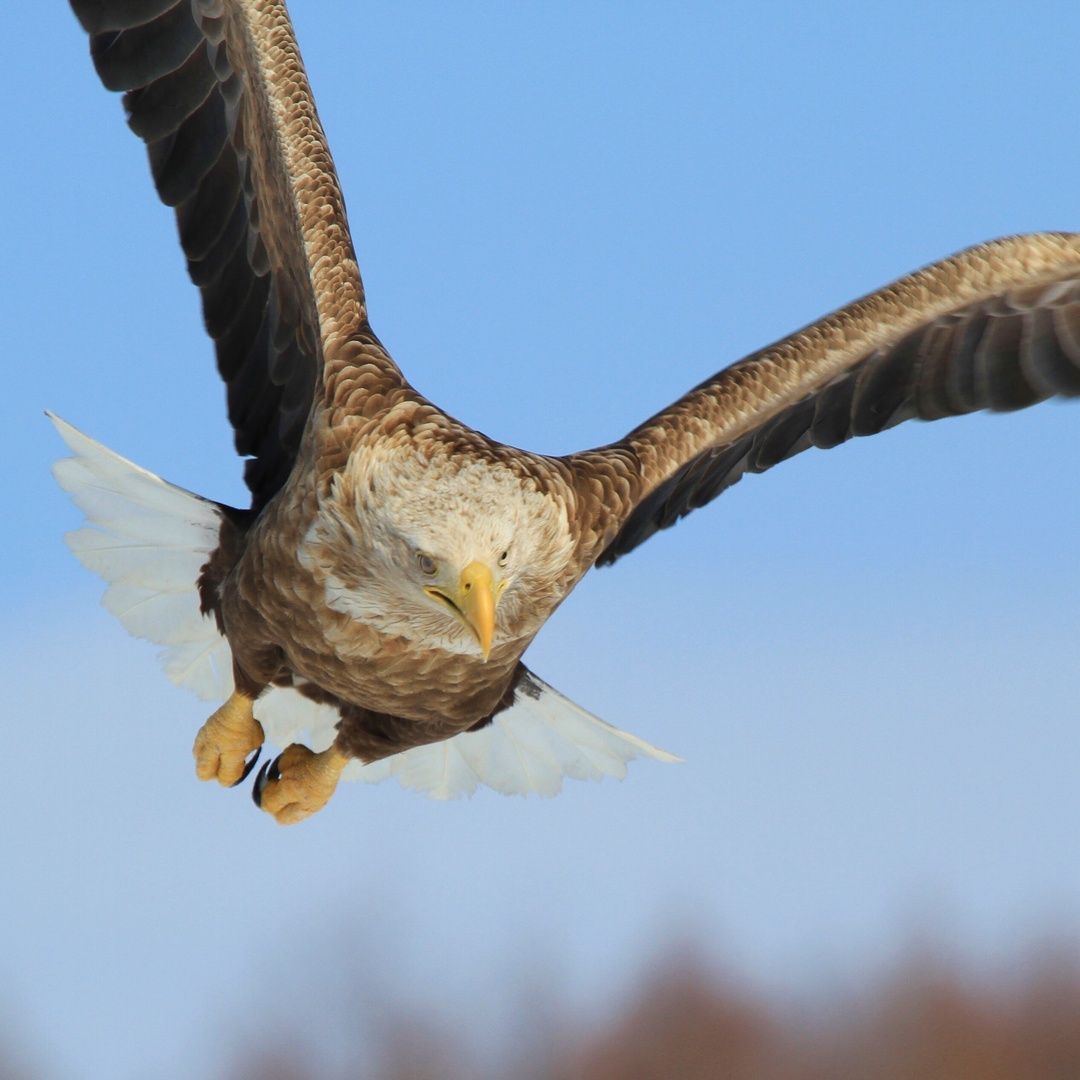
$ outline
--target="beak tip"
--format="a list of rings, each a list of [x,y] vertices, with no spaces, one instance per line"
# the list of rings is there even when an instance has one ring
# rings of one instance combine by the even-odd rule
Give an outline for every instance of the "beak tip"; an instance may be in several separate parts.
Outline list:
[[[491,652],[495,629],[495,611],[497,602],[493,577],[489,568],[481,563],[472,563],[462,572],[460,594],[462,598],[460,607],[463,617],[473,632],[479,646],[483,662],[487,662]]]

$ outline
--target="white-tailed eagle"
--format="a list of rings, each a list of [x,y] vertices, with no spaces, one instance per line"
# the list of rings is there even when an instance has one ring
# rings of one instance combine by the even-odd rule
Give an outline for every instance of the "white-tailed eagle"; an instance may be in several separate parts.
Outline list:
[[[197,775],[231,785],[246,776],[266,736],[287,749],[255,778],[255,801],[285,824],[324,806],[343,773],[372,781],[391,776],[439,798],[468,793],[481,782],[505,792],[556,792],[564,777],[621,776],[633,756],[672,757],[588,715],[527,671],[520,658],[541,626],[592,565],[611,563],[737,481],[813,446],[824,448],[910,420],[1022,408],[1055,395],[1080,395],[1080,236],[1054,233],[1014,237],[975,247],[906,277],[724,369],[614,444],[562,457],[545,457],[502,445],[450,417],[411,388],[371,329],[339,186],[285,9],[280,0],[72,0],[104,86],[123,92],[129,125],[147,144],[154,183],[163,202],[175,209],[181,245],[202,301],[252,502],[241,510],[203,499],[139,469],[56,418],[72,453],[54,471],[89,521],[68,540],[81,561],[109,582],[104,601],[133,633],[161,643],[170,678],[221,704],[194,742]]]

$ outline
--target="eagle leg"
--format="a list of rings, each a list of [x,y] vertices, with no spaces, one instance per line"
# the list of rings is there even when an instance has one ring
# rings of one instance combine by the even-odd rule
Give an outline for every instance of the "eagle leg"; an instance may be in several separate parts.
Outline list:
[[[349,759],[333,746],[317,754],[301,744],[292,744],[275,760],[264,765],[256,778],[252,794],[256,805],[273,815],[279,824],[294,824],[322,808],[334,792],[342,771]]]
[[[196,737],[193,750],[198,778],[202,780],[216,779],[224,786],[234,786],[246,776],[255,763],[255,759],[246,760],[253,750],[258,752],[264,740],[263,729],[252,713],[254,699],[235,691],[230,697],[204,724]]]

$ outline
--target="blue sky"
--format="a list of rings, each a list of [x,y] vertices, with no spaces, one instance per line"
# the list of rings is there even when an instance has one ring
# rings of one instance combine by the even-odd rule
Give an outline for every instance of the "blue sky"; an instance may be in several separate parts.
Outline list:
[[[244,499],[211,356],[167,213],[154,199],[142,148],[93,74],[76,20],[59,3],[28,8],[4,71],[22,96],[4,114],[0,282],[5,314],[3,581],[7,822],[0,834],[0,1025],[53,1077],[203,1076],[276,1017],[324,1027],[342,983],[358,978],[367,1003],[400,1000],[449,1015],[467,999],[465,1030],[479,1039],[498,1028],[508,990],[537,971],[576,1003],[605,1002],[673,938],[698,934],[718,959],[780,993],[858,980],[923,931],[961,954],[999,964],[1042,933],[1080,934],[1080,572],[1077,567],[1080,406],[1051,404],[1017,415],[910,426],[753,477],[613,568],[586,579],[530,651],[537,673],[599,715],[686,757],[685,766],[636,765],[625,784],[573,785],[560,798],[433,804],[395,787],[346,787],[315,820],[285,831],[254,811],[244,795],[197,784],[188,755],[204,707],[165,681],[150,646],[128,639],[59,538],[78,518],[47,473],[61,446],[41,414],[49,407],[119,452],[178,483],[223,501]],[[947,4],[317,4],[295,3],[297,31],[339,170],[376,331],[420,391],[497,439],[559,453],[613,439],[724,364],[915,267],[992,236],[1080,226],[1075,5]]]

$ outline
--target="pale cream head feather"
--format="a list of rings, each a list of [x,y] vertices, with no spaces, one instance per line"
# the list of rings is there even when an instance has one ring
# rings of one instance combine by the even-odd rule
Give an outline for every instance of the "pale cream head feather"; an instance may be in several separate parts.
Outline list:
[[[531,638],[570,589],[566,571],[573,558],[574,547],[565,505],[500,463],[469,455],[451,456],[441,444],[425,448],[403,443],[353,453],[345,470],[336,477],[299,549],[300,562],[323,584],[328,606],[384,633],[456,653],[478,654],[477,638],[463,621],[431,595],[436,586],[450,592],[468,566],[479,563],[490,569],[497,598],[493,648]]]

